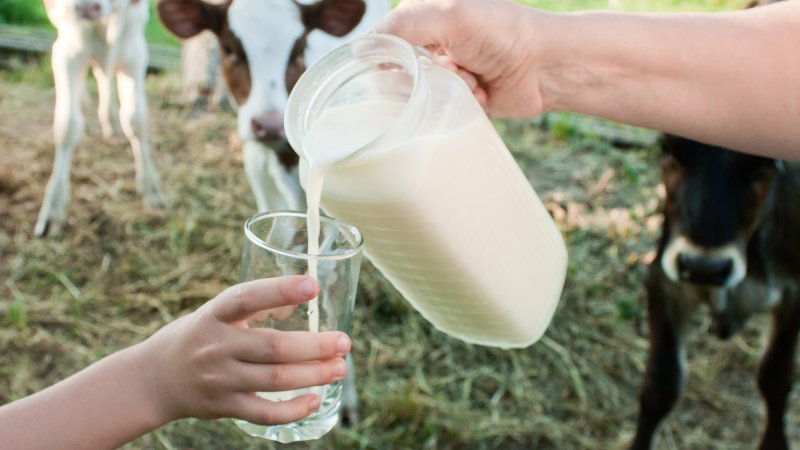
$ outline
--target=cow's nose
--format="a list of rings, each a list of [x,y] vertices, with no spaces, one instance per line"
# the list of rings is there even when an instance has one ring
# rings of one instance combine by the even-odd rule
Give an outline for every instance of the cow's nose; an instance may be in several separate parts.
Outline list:
[[[256,138],[261,141],[268,142],[272,142],[283,139],[285,135],[283,125],[283,119],[281,115],[276,112],[267,112],[269,113],[254,117],[251,121],[252,130]]]
[[[729,258],[715,258],[703,256],[691,255],[680,253],[677,258],[678,268],[678,273],[681,281],[698,284],[717,286],[724,286],[731,274],[733,269],[733,260]]]
[[[90,3],[82,3],[75,6],[76,12],[79,17],[90,20],[94,20],[99,18],[101,14],[102,9],[100,4],[92,2]]]

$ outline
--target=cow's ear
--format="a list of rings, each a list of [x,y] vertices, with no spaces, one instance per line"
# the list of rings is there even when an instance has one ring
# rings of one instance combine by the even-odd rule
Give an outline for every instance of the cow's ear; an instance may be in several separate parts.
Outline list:
[[[221,30],[227,11],[228,3],[222,4],[210,4],[200,0],[160,0],[157,6],[158,15],[165,28],[180,38],[185,39],[195,36],[206,29],[218,34]]]
[[[307,30],[318,29],[334,36],[341,37],[351,32],[358,24],[361,20],[366,10],[366,3],[362,0],[321,0],[315,4],[301,5],[303,22]]]

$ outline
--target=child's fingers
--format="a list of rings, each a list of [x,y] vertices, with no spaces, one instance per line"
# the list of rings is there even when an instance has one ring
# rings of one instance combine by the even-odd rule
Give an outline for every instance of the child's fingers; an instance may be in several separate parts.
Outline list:
[[[307,416],[317,410],[320,405],[320,398],[313,394],[308,394],[283,402],[274,402],[260,398],[254,395],[242,395],[235,415],[239,418],[255,424],[267,425],[288,423],[297,421]]]
[[[215,317],[222,321],[229,322],[245,319],[256,312],[281,306],[302,303],[311,299],[318,293],[318,284],[312,277],[304,276],[289,276],[256,280],[242,283],[230,287],[221,293],[213,300],[212,311]]]
[[[236,390],[248,392],[277,392],[329,384],[343,379],[347,371],[347,366],[343,358],[335,358],[330,360],[311,363],[277,364],[240,364],[237,368],[236,381],[232,388]]]
[[[313,333],[302,331],[279,331],[267,328],[252,328],[241,331],[231,338],[232,356],[238,360],[253,363],[281,363],[326,360],[347,354],[351,347],[351,340],[344,332],[327,332]]]

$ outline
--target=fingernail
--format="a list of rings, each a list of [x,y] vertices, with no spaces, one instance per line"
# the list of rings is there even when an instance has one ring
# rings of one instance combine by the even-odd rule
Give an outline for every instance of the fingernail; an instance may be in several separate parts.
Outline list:
[[[302,295],[307,297],[311,297],[315,292],[315,287],[313,282],[309,279],[306,279],[300,283],[299,288]]]
[[[333,374],[335,381],[337,381],[343,378],[347,370],[347,368],[346,364],[344,360],[340,360],[336,362],[336,363],[333,370]]]
[[[309,411],[315,411],[319,408],[321,404],[321,399],[317,396],[314,397],[314,398],[309,401],[308,405]]]
[[[337,343],[337,350],[342,353],[346,353],[350,350],[351,344],[350,338],[345,335],[342,335],[338,338]]]

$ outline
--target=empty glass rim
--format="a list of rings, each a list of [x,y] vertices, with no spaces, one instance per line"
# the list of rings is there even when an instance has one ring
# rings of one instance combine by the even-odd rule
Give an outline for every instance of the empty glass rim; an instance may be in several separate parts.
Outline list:
[[[252,216],[246,220],[243,228],[246,236],[249,241],[264,249],[279,254],[295,258],[309,260],[313,259],[318,260],[341,260],[350,258],[362,251],[363,243],[363,236],[357,227],[336,219],[320,214],[320,231],[322,231],[322,224],[332,225],[338,229],[343,229],[348,231],[353,237],[355,241],[352,248],[336,253],[323,253],[316,255],[311,255],[307,253],[298,252],[279,247],[269,244],[255,234],[251,228],[254,224],[261,221],[283,217],[297,218],[305,220],[307,216],[306,212],[282,210],[258,213]]]

